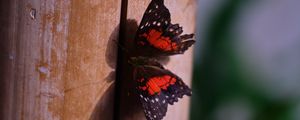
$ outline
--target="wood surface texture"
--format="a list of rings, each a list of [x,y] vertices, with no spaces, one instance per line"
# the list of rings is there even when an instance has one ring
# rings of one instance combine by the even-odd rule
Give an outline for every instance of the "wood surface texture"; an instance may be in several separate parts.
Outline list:
[[[111,39],[117,39],[121,0],[14,0],[4,0],[1,4],[1,36],[5,37],[1,39],[1,70],[1,88],[5,90],[1,92],[1,119],[6,120],[67,120],[112,119],[113,115],[113,99],[114,89],[113,85],[114,81],[114,73],[116,58],[116,54],[115,45]]]
[[[1,39],[0,46],[0,120],[112,120],[114,115],[114,104],[115,74],[117,51],[117,47],[114,40],[118,40],[121,9],[121,0],[2,0],[0,6],[0,20],[1,24],[0,33]],[[179,23],[183,28],[185,33],[190,33],[194,32],[195,26],[195,7],[196,2],[193,0],[165,0],[165,4],[170,10],[172,19],[172,23]],[[165,64],[166,68],[174,72],[179,76],[190,86],[192,69],[192,49],[190,49],[183,55],[171,56]],[[129,26],[129,32],[132,37],[150,0],[128,0],[127,22]],[[185,96],[179,102],[169,106],[169,110],[164,120],[187,120],[189,113],[189,97]],[[120,108],[120,112],[117,116],[125,120],[140,120],[145,119],[143,112],[139,109],[133,109],[129,104],[124,108]],[[121,98],[120,107],[124,107],[127,101]],[[132,92],[127,89],[126,96],[130,96]],[[135,103],[138,107],[138,102]]]

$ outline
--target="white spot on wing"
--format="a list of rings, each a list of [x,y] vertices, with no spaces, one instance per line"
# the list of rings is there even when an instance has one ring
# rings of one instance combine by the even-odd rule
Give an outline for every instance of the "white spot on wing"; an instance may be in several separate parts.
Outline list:
[[[158,102],[160,100],[157,98],[154,99]]]

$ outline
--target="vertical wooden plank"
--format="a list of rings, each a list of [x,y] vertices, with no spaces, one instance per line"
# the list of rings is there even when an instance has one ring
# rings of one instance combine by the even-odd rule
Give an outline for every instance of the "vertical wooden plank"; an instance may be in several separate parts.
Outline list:
[[[95,0],[86,1],[76,0],[49,0],[45,1],[35,0],[6,0],[5,2],[1,2],[1,6],[6,6],[1,11],[1,20],[2,24],[0,34],[4,37],[1,41],[1,68],[1,87],[3,90],[1,93],[1,113],[0,119],[11,120],[23,119],[28,120],[43,120],[70,119],[74,120],[99,119],[112,119],[113,115],[114,71],[115,67],[116,53],[115,46],[112,40],[117,38],[121,2],[118,0],[107,0],[103,1]]]
[[[107,101],[107,99],[101,97],[106,94],[107,90],[113,91],[110,87],[113,83],[113,79],[110,75],[113,69],[109,62],[115,62],[115,59],[107,58],[105,52],[109,52],[109,54],[116,54],[112,51],[108,51],[108,42],[117,37],[111,35],[118,35],[112,32],[118,32],[117,27],[119,22],[120,8],[120,1],[116,0],[111,0],[101,1],[97,0],[91,1],[73,0],[71,3],[71,9],[68,40],[68,54],[66,70],[64,74],[65,83],[68,92],[65,93],[65,101],[71,101],[64,104],[63,112],[65,112],[63,118],[67,120],[72,119],[76,119],[80,120],[87,119],[94,119],[98,118],[105,119],[112,119],[113,110],[112,112],[113,102],[111,101]],[[95,108],[97,104],[102,108],[96,108],[97,109],[101,109],[98,115],[92,113],[98,113]],[[106,103],[96,103],[99,102],[104,102]]]
[[[192,0],[164,0],[166,5],[169,10],[171,14],[171,21],[174,25],[174,23],[178,23],[183,27],[184,33],[194,33],[195,27],[195,19],[196,1]],[[192,49],[189,49],[185,54],[172,56],[169,61],[166,65],[166,68],[170,70],[182,78],[187,85],[190,86],[192,78],[191,79],[192,67]],[[139,1],[141,0],[128,0],[128,7],[127,22],[128,20],[127,30],[132,31],[133,27],[137,27],[136,24],[140,22],[144,12],[151,0]],[[169,105],[167,114],[164,120],[188,120],[189,116],[189,105],[190,97],[185,96],[181,99],[174,105]],[[126,111],[126,108],[123,109],[121,108],[121,112],[130,113],[130,115],[123,115],[121,114],[121,118],[125,120],[138,120],[145,119],[142,111],[138,111],[134,110],[136,112],[130,112]],[[133,106],[129,106],[123,105],[127,103],[122,104],[121,100],[121,107],[126,107],[131,107],[130,111],[135,107]],[[130,35],[128,39],[133,39]],[[129,32],[127,33],[133,33]]]

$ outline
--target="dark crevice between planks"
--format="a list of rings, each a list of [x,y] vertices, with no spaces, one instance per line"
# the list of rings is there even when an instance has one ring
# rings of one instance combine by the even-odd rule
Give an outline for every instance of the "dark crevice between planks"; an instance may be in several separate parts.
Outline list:
[[[119,46],[118,48],[117,59],[116,75],[115,88],[114,105],[114,114],[113,119],[116,120],[120,120],[120,106],[121,92],[122,80],[121,76],[123,67],[122,68],[123,58],[122,50]],[[121,10],[119,30],[118,44],[123,45],[124,43],[121,39],[125,37],[126,24],[127,14],[128,0],[122,0],[121,5]]]

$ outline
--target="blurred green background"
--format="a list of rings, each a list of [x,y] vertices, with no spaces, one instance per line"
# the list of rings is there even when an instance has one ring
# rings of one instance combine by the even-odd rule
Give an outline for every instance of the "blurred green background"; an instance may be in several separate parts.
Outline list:
[[[193,93],[191,107],[191,120],[300,120],[300,11],[300,0],[198,0],[198,7],[197,42],[195,52],[194,66]]]

